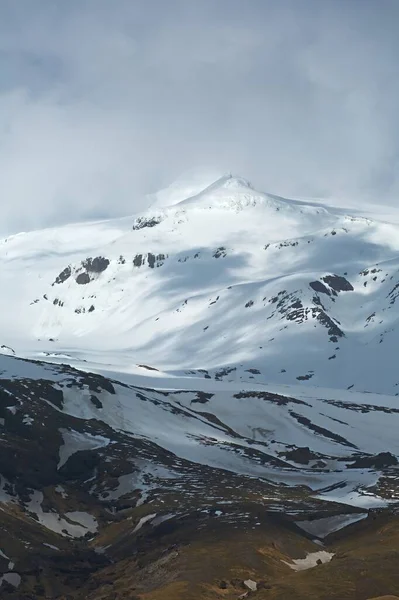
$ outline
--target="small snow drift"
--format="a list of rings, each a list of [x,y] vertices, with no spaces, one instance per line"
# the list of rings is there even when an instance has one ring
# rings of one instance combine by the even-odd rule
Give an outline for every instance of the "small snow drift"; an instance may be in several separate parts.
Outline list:
[[[297,521],[296,524],[305,531],[319,538],[324,538],[330,534],[340,530],[350,525],[363,520],[368,517],[368,513],[353,513],[355,514],[340,515],[311,520],[313,521]]]
[[[281,561],[295,571],[301,571],[313,568],[320,564],[324,564],[330,562],[335,554],[324,551],[317,551],[319,552],[308,553],[304,559],[292,559],[292,563]]]

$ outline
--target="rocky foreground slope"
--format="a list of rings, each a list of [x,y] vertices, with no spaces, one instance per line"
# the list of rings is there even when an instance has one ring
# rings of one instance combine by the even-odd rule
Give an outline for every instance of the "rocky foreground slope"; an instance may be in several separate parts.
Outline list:
[[[249,597],[271,599],[364,599],[399,591],[397,568],[399,531],[398,505],[399,409],[395,350],[398,332],[396,300],[399,286],[398,227],[319,206],[258,193],[245,181],[227,175],[185,201],[162,193],[147,213],[129,219],[77,225],[13,236],[0,242],[0,529],[0,597],[7,599],[207,599]]]
[[[379,526],[387,548],[378,544],[374,561],[391,552],[392,535],[396,535],[397,475],[397,411],[387,397],[370,397],[378,404],[362,403],[356,393],[341,400],[289,396],[248,384],[239,392],[223,381],[210,383],[214,391],[201,389],[204,379],[191,379],[199,389],[183,389],[144,387],[69,368],[3,356],[0,400],[1,542],[2,597],[7,598],[234,598],[249,591],[261,598],[282,598],[304,578],[304,594],[319,580],[294,569],[307,556],[313,568],[318,560],[332,561],[319,568],[328,578],[345,546],[358,536],[370,536],[375,546],[375,529]],[[339,560],[351,581],[360,575],[350,560],[345,553]],[[354,533],[342,541],[326,543],[344,529]],[[386,429],[384,439],[373,433],[374,418]],[[363,597],[332,592],[324,598]],[[380,571],[374,585],[379,592],[382,588]],[[256,591],[246,587],[245,581],[256,582]],[[393,569],[391,586],[398,584]],[[354,557],[362,549],[354,545]],[[347,429],[346,439],[340,432]]]

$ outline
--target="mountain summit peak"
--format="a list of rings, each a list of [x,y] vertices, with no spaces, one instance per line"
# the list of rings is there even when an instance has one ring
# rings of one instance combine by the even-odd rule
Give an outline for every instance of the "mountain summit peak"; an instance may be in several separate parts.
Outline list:
[[[230,172],[220,172],[214,169],[207,170],[201,169],[191,170],[183,174],[168,186],[147,197],[150,208],[163,208],[177,205],[184,201],[197,196],[201,194],[218,188],[229,189],[253,189],[252,185],[243,177],[234,175]]]

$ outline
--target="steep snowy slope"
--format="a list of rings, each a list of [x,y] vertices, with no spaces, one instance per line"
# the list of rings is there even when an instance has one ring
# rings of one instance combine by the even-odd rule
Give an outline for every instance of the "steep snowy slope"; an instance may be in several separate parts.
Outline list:
[[[2,344],[25,356],[67,355],[69,361],[87,361],[94,366],[134,372],[136,364],[148,364],[176,374],[204,369],[213,377],[228,372],[236,382],[253,379],[259,382],[294,383],[396,394],[399,385],[394,350],[398,341],[396,298],[399,291],[399,226],[358,217],[344,216],[342,211],[256,192],[247,181],[227,174],[195,195],[176,203],[177,189],[162,194],[147,212],[134,218],[75,225],[13,236],[0,242],[1,273],[0,326]]]

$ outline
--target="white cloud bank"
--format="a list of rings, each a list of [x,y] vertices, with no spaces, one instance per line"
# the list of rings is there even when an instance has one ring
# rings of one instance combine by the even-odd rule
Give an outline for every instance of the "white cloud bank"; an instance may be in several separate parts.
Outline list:
[[[395,202],[398,190],[398,128],[399,80],[397,73],[399,5],[395,0],[324,0],[284,0],[280,2],[265,0],[202,0],[136,0],[40,0],[3,0],[0,5],[0,234],[74,220],[132,213],[144,206],[143,195],[169,183],[182,172],[199,164],[244,175],[264,190],[289,195],[344,195],[380,202]]]

